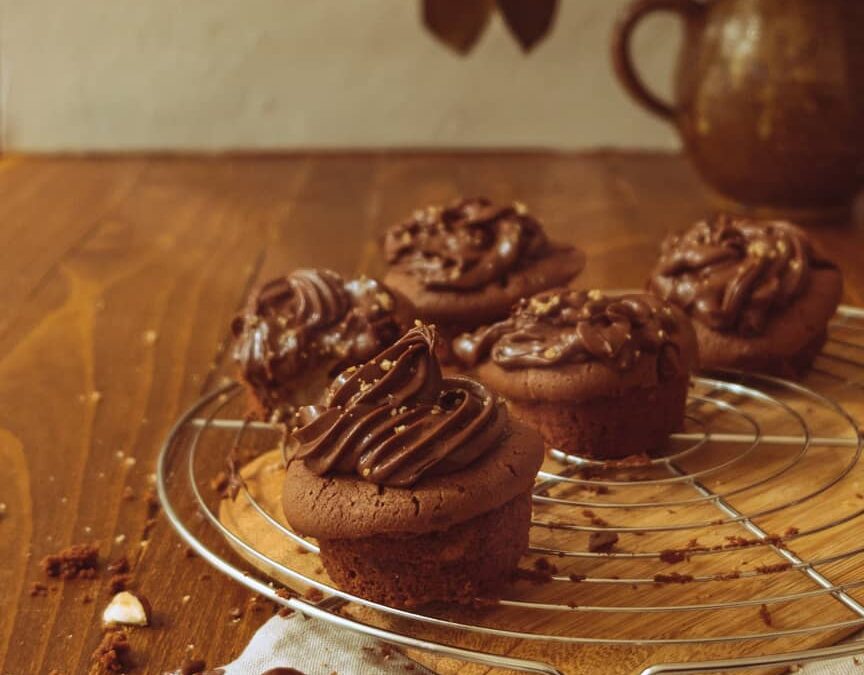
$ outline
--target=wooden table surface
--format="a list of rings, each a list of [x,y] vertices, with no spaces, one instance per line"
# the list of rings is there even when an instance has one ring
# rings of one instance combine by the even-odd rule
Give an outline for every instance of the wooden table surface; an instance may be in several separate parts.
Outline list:
[[[177,415],[227,372],[228,324],[252,284],[297,266],[329,266],[344,272],[381,270],[373,240],[380,230],[420,206],[463,194],[522,200],[545,221],[552,236],[580,244],[590,256],[583,283],[593,287],[641,286],[661,236],[698,218],[708,208],[705,195],[687,164],[677,156],[641,153],[550,154],[546,153],[476,154],[370,153],[218,158],[2,158],[0,166],[0,504],[0,674],[87,672],[90,655],[101,638],[100,613],[110,597],[107,572],[94,580],[54,581],[45,578],[38,560],[70,544],[97,540],[105,563],[125,553],[134,564],[133,589],[147,597],[154,608],[155,625],[130,634],[138,672],[157,673],[178,667],[188,657],[204,658],[211,667],[233,659],[270,612],[245,612],[237,622],[230,610],[245,607],[250,594],[187,554],[163,516],[157,516],[146,543],[147,494],[161,441]],[[846,301],[864,306],[864,225],[857,223],[811,229],[846,272]],[[31,597],[31,582],[47,583],[48,596]]]

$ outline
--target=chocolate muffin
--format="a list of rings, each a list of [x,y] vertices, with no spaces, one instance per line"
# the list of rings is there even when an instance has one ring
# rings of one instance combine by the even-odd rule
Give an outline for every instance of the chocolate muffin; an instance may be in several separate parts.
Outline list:
[[[681,308],[692,317],[699,343],[701,365],[705,368],[728,368],[766,372],[788,377],[800,375],[809,367],[825,342],[828,322],[835,312],[842,294],[842,277],[837,267],[816,252],[806,234],[796,226],[784,221],[756,221],[724,214],[697,223],[683,233],[670,236],[663,242],[660,258],[649,279],[649,288],[658,295]]]
[[[690,373],[697,361],[696,339],[689,321],[681,311],[649,294],[631,294],[609,297],[600,292],[560,289],[542,292],[517,304],[508,319],[457,337],[453,344],[453,353],[476,377],[508,400],[511,414],[538,429],[549,446],[577,455],[599,459],[613,459],[658,449],[670,433],[681,429]]]
[[[444,336],[450,338],[462,332],[506,317],[512,305],[521,298],[549,288],[567,284],[582,271],[585,261],[584,254],[573,246],[549,242],[541,225],[520,203],[504,206],[494,205],[485,198],[461,199],[446,208],[432,206],[416,211],[410,219],[390,228],[385,235],[384,250],[389,268],[384,280],[393,290],[406,296],[415,307],[420,319],[437,325]]]
[[[325,269],[298,269],[290,274],[267,282],[251,294],[244,312],[232,324],[235,341],[233,353],[241,379],[247,386],[256,412],[265,419],[280,419],[293,414],[296,406],[319,400],[333,376],[348,366],[365,361],[396,340],[403,331],[399,317],[410,313],[382,283],[368,278],[345,280],[336,272]]]
[[[543,442],[536,432],[509,417],[505,405],[482,384],[465,378],[444,378],[435,353],[436,329],[419,325],[367,364],[347,370],[333,382],[325,405],[302,408],[298,416],[302,426],[293,433],[295,453],[287,468],[282,505],[287,520],[298,533],[317,538],[324,567],[340,588],[363,597],[395,607],[414,607],[440,602],[468,604],[478,596],[492,597],[511,576],[527,546],[531,512],[531,489],[543,458]]]

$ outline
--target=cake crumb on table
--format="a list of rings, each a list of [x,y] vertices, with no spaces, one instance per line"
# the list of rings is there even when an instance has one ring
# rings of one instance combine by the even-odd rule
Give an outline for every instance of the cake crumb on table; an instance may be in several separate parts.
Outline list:
[[[47,595],[49,590],[49,587],[42,583],[38,582],[32,582],[30,586],[29,593],[30,597],[43,597]]]
[[[303,595],[304,599],[311,601],[309,602],[317,603],[323,600],[325,596],[324,596],[323,592],[316,588],[310,588],[305,591]]]
[[[99,558],[98,549],[95,544],[77,544],[63,549],[57,553],[45,556],[40,562],[40,566],[49,577],[54,577],[66,580],[78,578],[93,579],[98,573],[98,566]]]
[[[761,604],[759,611],[759,615],[764,624],[769,627],[773,627],[774,624],[772,615],[766,604]]]
[[[601,532],[592,532],[589,537],[588,550],[594,552],[610,553],[619,539],[618,534],[614,532],[603,531]]]
[[[112,629],[107,631],[91,657],[91,662],[94,667],[95,672],[112,673],[128,672],[134,668],[131,656],[131,646],[126,633],[120,629]]]

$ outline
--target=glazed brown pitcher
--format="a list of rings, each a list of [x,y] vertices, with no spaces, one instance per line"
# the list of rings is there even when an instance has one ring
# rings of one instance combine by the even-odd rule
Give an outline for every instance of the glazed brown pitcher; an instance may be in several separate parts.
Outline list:
[[[613,58],[621,82],[641,105],[677,126],[689,157],[710,187],[727,203],[741,210],[806,219],[835,216],[848,210],[864,181],[864,0],[638,0],[627,7],[614,31]],[[639,21],[654,10],[677,13],[685,23],[684,42],[677,66],[674,101],[668,103],[655,96],[639,77],[632,58],[631,37]]]

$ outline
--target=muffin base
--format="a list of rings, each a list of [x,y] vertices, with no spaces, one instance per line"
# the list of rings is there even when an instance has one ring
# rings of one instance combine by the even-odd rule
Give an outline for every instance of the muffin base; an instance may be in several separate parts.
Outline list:
[[[827,329],[813,338],[796,353],[788,355],[765,353],[733,353],[725,349],[714,349],[710,337],[699,335],[703,349],[701,355],[701,366],[702,370],[731,369],[763,373],[785,378],[796,379],[804,375],[809,369],[827,340]],[[705,332],[711,330],[701,326],[698,330]]]
[[[509,407],[513,416],[534,427],[541,433],[547,445],[571,454],[598,459],[618,459],[639,453],[655,451],[663,445],[669,434],[678,431],[682,428],[689,381],[688,377],[680,377],[653,387],[634,388],[616,397],[600,397],[570,403],[526,402],[511,400]]]
[[[379,603],[402,608],[412,608],[440,602],[470,604],[479,596],[492,598],[511,577],[520,558],[527,549],[531,514],[531,491],[519,495],[499,507],[442,531],[418,535],[406,534],[383,535],[354,539],[319,539],[321,560],[331,579],[343,590]]]

